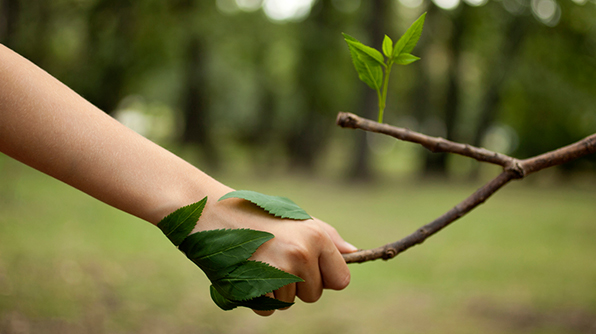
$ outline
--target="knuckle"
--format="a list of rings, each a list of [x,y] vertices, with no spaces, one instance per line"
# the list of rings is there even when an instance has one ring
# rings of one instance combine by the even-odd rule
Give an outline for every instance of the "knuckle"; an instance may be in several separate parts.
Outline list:
[[[307,234],[309,238],[316,242],[322,241],[325,237],[326,239],[327,234],[320,225],[315,223],[316,222],[308,222],[310,223],[304,225]]]
[[[293,262],[299,263],[302,264],[306,263],[310,260],[311,256],[311,251],[309,248],[302,244],[297,244],[292,247],[289,252],[289,255]]]

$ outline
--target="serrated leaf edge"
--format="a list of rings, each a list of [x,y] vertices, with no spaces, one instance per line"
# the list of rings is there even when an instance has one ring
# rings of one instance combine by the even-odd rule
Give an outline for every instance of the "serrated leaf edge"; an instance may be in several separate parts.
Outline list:
[[[251,252],[249,256],[242,260],[246,260],[252,256],[257,249],[266,242],[274,238],[274,235],[270,232],[255,230],[247,228],[242,228],[238,229],[219,229],[200,231],[190,234],[187,238],[193,235],[203,233],[208,233],[212,231],[224,232],[237,231],[253,231],[262,233],[262,237],[250,239],[245,239],[240,243],[234,245],[206,256],[198,257],[190,257],[185,251],[181,250],[189,259],[195,263],[203,259],[211,257],[229,250],[235,248],[240,247],[245,244],[253,242],[257,240],[263,240],[255,249],[255,250]],[[188,246],[193,247],[194,245]]]
[[[282,270],[267,263],[260,261],[251,260],[247,260],[237,266],[234,270],[238,269],[248,262],[253,262],[263,264],[268,267],[285,274],[292,276],[287,278],[277,278],[280,279],[294,279],[294,282],[287,283],[276,288],[272,288],[271,290],[264,290],[258,291],[259,295],[257,296],[244,299],[231,299],[227,297],[220,291],[214,285],[214,287],[221,295],[230,300],[241,301],[245,301],[259,297],[276,290],[282,287],[292,283],[305,282],[302,278]],[[225,279],[230,273],[217,280]],[[258,280],[264,280],[263,278]],[[271,278],[272,280],[276,278]]]
[[[197,221],[201,216],[207,202],[208,197],[207,196],[199,201],[182,207],[169,214],[161,220],[156,226],[163,232],[162,226],[160,226],[163,222],[168,220],[178,212],[183,211],[188,208],[196,205],[196,208],[187,215],[181,219],[179,224],[178,224],[172,229],[167,233],[164,232],[164,234],[175,246],[179,246],[190,233],[185,236],[180,243],[176,244],[171,240],[170,235],[176,231],[182,226],[188,224],[188,219],[193,216],[196,212],[200,210],[200,213],[198,214]],[[192,223],[196,224],[196,221],[192,222]]]
[[[425,19],[427,13],[425,12],[414,22],[410,26],[394,45],[393,54],[392,56],[395,60],[401,53],[410,53],[417,43],[420,37],[422,32]],[[413,37],[417,40],[412,48],[404,50],[407,45],[409,44]],[[420,29],[419,33],[416,33],[416,29]]]
[[[236,190],[225,194],[217,201],[221,201],[230,198],[238,198],[243,199],[252,203],[256,205],[268,213],[276,217],[280,218],[296,220],[307,220],[313,218],[303,209],[290,199],[286,197],[268,195],[260,193],[254,191],[244,190]],[[240,191],[252,192],[256,194],[271,198],[278,198],[285,199],[291,202],[291,204],[297,207],[290,212],[297,212],[301,214],[305,214],[309,218],[293,218],[293,216],[286,215],[277,213],[270,210],[265,207],[267,203],[258,202],[242,197],[235,195],[231,195],[237,192],[242,192]]]
[[[225,297],[219,293],[212,284],[210,287],[210,293],[211,297],[215,304],[223,310],[226,311],[234,309],[240,306],[245,307],[249,307],[254,309],[267,311],[268,310],[273,310],[281,308],[285,308],[294,305],[294,302],[287,302],[283,301],[263,295],[252,298],[245,301],[239,301],[230,299]],[[268,299],[270,303],[274,304],[278,304],[274,307],[264,307],[254,308],[255,306],[259,306],[260,302],[259,299]],[[219,299],[224,299],[224,301],[230,305],[222,305],[216,301],[216,297]],[[248,305],[252,300],[255,305]],[[217,296],[214,295],[217,294]]]

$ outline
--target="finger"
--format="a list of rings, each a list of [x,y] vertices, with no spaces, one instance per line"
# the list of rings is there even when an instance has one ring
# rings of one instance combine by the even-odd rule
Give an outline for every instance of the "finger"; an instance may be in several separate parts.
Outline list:
[[[261,316],[269,316],[273,314],[275,310],[262,311],[260,310],[254,310],[252,311]],[[273,292],[271,292],[266,294],[267,297],[274,298],[274,296]]]
[[[294,283],[282,287],[274,292],[274,294],[275,298],[281,301],[292,303],[294,302],[296,295],[296,284]],[[290,307],[286,307],[279,310],[285,310],[289,308]]]
[[[322,277],[323,287],[328,289],[341,290],[348,286],[350,279],[350,272],[345,261],[337,249],[333,248],[326,248],[321,254],[319,261],[320,270]]]
[[[304,282],[300,282],[296,283],[296,296],[305,302],[310,303],[316,302],[321,297],[323,289],[322,280],[319,272],[317,275],[314,275],[310,278],[304,278]]]
[[[302,262],[303,266],[297,275],[305,281],[296,283],[296,296],[305,302],[309,303],[316,302],[322,295],[323,286],[321,274],[319,266],[318,254],[311,254],[309,255],[303,254],[304,257]],[[332,243],[327,239],[326,239],[329,244]]]
[[[324,230],[329,236],[341,254],[356,252],[358,248],[347,242],[342,238],[335,228],[328,224],[324,222],[320,221],[320,223]]]

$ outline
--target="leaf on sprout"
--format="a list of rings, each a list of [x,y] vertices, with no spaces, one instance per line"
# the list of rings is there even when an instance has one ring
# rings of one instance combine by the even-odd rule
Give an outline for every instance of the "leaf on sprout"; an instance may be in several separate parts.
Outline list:
[[[372,65],[378,65],[383,67],[387,65],[385,65],[383,55],[377,50],[371,47],[365,45],[354,38],[350,36],[347,36],[351,39],[345,38],[348,45],[356,49],[358,53],[359,58],[363,61]]]
[[[395,45],[393,51],[393,56],[394,60],[398,58],[401,54],[407,54],[411,52],[414,48],[418,42],[421,35],[425,19],[426,13],[424,13],[413,23]]]
[[[382,48],[384,55],[390,58],[391,56],[392,58],[393,50],[393,43],[390,37],[386,35],[385,35],[382,46]]]
[[[411,54],[407,53],[401,53],[394,61],[395,63],[401,65],[407,65],[416,61],[420,59],[420,58]]]
[[[343,35],[348,45],[354,66],[359,76],[359,79],[373,89],[378,91],[381,89],[383,77],[383,67],[386,66],[383,61],[383,56],[376,50],[366,46],[354,38],[344,33]]]
[[[179,246],[182,242],[189,234],[195,226],[202,213],[202,212],[207,201],[207,196],[200,201],[181,208],[175,211],[161,220],[157,225],[175,246]]]
[[[271,196],[252,191],[244,190],[239,190],[237,191],[233,191],[220,198],[219,201],[229,198],[241,198],[249,201],[257,205],[276,217],[293,219],[298,220],[304,220],[313,218],[309,215],[301,208],[288,198],[276,196]]]

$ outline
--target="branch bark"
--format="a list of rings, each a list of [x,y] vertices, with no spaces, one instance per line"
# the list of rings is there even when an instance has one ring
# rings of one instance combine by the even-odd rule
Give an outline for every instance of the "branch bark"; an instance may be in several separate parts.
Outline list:
[[[575,143],[538,156],[522,160],[481,148],[446,140],[442,138],[429,136],[407,129],[379,123],[371,120],[365,119],[350,113],[339,112],[336,122],[340,127],[357,129],[386,134],[401,140],[417,143],[434,152],[444,152],[458,154],[483,162],[492,163],[502,166],[503,170],[500,174],[457,205],[433,221],[421,227],[405,238],[374,249],[363,250],[343,255],[347,263],[358,263],[380,259],[390,259],[411,247],[424,242],[427,238],[436,233],[487,200],[493,194],[513,179],[520,179],[546,168],[562,164],[596,152],[596,133]]]

